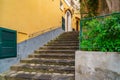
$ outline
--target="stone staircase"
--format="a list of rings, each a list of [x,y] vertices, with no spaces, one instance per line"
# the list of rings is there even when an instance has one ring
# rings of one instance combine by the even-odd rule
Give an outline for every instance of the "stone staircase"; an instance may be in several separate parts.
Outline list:
[[[34,53],[30,55],[29,56],[29,57],[20,61],[20,63],[12,66],[10,71],[5,74],[4,73],[3,80],[75,80],[75,50],[79,49],[78,48],[78,32],[66,32],[62,34],[55,39],[50,41],[50,42],[39,49],[34,51]]]

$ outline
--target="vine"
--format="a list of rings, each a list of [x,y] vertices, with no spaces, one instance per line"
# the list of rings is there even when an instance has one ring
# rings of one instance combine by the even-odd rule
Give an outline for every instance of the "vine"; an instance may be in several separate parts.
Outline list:
[[[120,34],[119,36],[120,32],[120,13],[118,14],[119,13],[114,13],[109,16],[102,18],[103,17],[96,18],[89,20],[83,22],[82,25],[83,23],[83,29],[82,27],[83,31],[82,36],[82,40],[80,44],[81,50],[90,51],[96,51],[111,52],[120,52]]]
[[[92,17],[97,15],[97,13],[99,5],[99,0],[80,0],[80,10],[82,17]],[[84,15],[83,16],[83,14],[84,14]]]

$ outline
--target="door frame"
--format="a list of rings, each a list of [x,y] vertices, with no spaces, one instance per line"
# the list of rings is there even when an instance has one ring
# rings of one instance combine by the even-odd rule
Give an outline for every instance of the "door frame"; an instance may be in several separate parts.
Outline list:
[[[65,32],[72,31],[72,25],[71,27],[72,21],[72,15],[70,11],[68,9],[65,14]]]
[[[79,29],[79,21],[77,19],[76,24],[76,31],[80,30]]]

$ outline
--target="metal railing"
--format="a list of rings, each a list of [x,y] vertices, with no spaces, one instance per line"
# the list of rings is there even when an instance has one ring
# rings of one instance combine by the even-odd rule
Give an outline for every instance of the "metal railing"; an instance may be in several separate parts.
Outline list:
[[[84,37],[87,33],[87,31],[91,30],[91,27],[86,25],[88,24],[87,23],[93,20],[96,20],[101,21],[101,26],[103,22],[104,24],[103,20],[108,17],[111,17],[109,16],[116,14],[114,15],[119,14],[120,14],[120,12],[116,12],[118,13],[109,14],[101,16],[92,17],[88,18],[84,18],[80,20],[80,27],[79,40],[79,50],[83,49],[83,46],[82,48],[81,44],[83,40],[83,35]],[[87,47],[91,47],[92,49],[93,44],[91,43],[90,42],[91,46],[85,46]],[[88,40],[93,40],[94,38],[90,39]],[[86,37],[88,37],[87,35]],[[96,36],[97,36],[97,35],[96,34]],[[98,46],[98,48],[99,48],[99,47]]]
[[[18,31],[18,32],[20,34],[27,35],[29,34],[24,32]]]
[[[29,34],[29,38],[33,38],[45,33],[51,31],[52,30],[54,30],[60,27],[51,27],[49,28],[35,32],[36,33]]]

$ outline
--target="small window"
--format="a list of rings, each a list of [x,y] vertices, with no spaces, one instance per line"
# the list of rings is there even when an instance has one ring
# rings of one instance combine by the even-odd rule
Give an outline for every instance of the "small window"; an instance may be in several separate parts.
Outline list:
[[[60,1],[60,8],[63,12],[64,8],[62,1]]]

